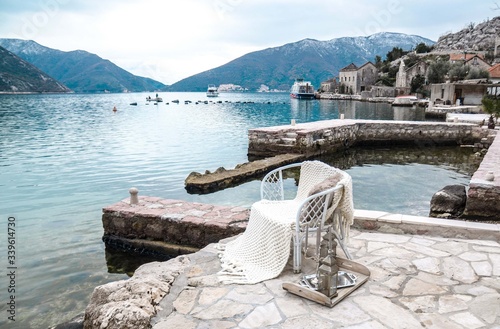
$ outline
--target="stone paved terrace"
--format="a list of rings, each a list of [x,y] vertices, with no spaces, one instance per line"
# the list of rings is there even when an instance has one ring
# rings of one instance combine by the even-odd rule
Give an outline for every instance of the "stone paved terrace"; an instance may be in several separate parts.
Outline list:
[[[216,249],[211,245],[199,252],[185,257],[188,263],[171,288],[171,294],[160,302],[161,311],[151,321],[152,329],[181,328],[185,329],[206,328],[395,328],[500,328],[500,245],[497,241],[487,240],[433,237],[417,235],[381,233],[353,229],[349,245],[349,249],[355,260],[367,266],[371,272],[370,280],[333,308],[323,306],[289,293],[282,289],[282,282],[297,282],[299,275],[292,272],[290,263],[278,278],[253,285],[224,285],[219,283],[216,274],[220,267]]]
[[[361,210],[355,210],[355,221],[348,246],[354,261],[364,264],[372,272],[369,281],[333,308],[323,306],[289,293],[282,289],[282,282],[297,282],[300,276],[292,272],[290,263],[278,278],[253,285],[227,285],[219,282],[217,272],[221,269],[215,242],[192,254],[179,256],[167,262],[147,264],[138,269],[132,279],[110,283],[97,288],[86,311],[86,328],[94,328],[105,322],[109,328],[146,328],[150,325],[155,329],[176,328],[422,328],[500,328],[500,224],[487,224],[430,218]],[[225,214],[239,218],[248,212],[241,208],[208,207],[204,206],[213,219],[220,218],[222,226],[230,224]],[[177,216],[177,220],[195,222],[198,215],[206,219],[199,225],[207,225],[209,219],[196,209],[191,209],[190,216]],[[129,218],[133,218],[131,208],[146,214],[151,212],[135,204],[127,209],[125,199],[118,208]],[[152,204],[162,201],[145,198],[149,201],[143,203],[164,220],[170,215]],[[162,203],[173,206],[176,202],[170,200]],[[306,271],[312,272],[312,266],[308,262]],[[185,211],[188,204],[182,204]]]

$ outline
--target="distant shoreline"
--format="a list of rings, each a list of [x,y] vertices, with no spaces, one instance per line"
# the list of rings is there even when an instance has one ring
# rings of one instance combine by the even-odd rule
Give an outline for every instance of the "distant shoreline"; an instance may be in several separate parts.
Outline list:
[[[65,92],[14,92],[0,91],[0,94],[9,95],[20,95],[39,94],[70,94],[74,93],[73,91]]]

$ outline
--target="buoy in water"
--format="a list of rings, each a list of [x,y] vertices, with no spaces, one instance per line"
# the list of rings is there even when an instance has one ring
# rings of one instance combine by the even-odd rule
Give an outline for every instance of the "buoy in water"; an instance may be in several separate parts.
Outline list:
[[[113,112],[116,112],[117,110],[116,106],[113,107]]]

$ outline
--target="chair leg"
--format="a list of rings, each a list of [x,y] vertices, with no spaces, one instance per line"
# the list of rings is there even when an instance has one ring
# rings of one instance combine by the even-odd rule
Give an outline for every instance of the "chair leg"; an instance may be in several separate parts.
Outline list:
[[[300,273],[301,271],[302,254],[301,247],[301,240],[299,236],[297,236],[293,239],[294,244],[293,257],[293,269],[294,273]]]

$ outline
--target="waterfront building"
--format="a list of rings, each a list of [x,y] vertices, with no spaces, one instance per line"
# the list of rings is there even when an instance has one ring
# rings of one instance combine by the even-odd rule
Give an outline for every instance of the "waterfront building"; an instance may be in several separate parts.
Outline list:
[[[341,86],[340,88],[343,89],[343,93],[348,94],[359,94],[363,91],[369,90],[373,84],[374,85],[378,78],[378,71],[375,65],[371,62],[368,62],[358,68],[353,62],[339,71],[339,82]]]

